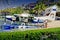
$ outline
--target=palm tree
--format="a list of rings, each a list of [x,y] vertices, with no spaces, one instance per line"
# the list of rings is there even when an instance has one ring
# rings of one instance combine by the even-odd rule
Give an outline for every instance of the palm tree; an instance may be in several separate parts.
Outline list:
[[[38,10],[38,16],[40,12],[41,14],[41,11],[45,10],[46,8],[45,4],[41,2],[41,3],[36,4],[35,8],[34,8],[37,12]]]

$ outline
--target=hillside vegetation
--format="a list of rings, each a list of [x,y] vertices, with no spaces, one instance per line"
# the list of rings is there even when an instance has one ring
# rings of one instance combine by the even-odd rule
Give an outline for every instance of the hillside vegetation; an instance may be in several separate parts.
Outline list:
[[[4,12],[5,13],[9,12],[11,14],[20,14],[24,11],[23,10],[21,7],[17,7],[15,8],[9,8],[2,10],[0,10],[0,12]]]

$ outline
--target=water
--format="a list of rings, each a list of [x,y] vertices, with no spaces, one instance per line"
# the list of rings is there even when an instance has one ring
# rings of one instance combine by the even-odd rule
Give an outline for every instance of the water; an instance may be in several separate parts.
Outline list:
[[[19,30],[19,25],[20,27],[22,23],[20,22],[16,22],[12,24],[11,25],[11,21],[7,20],[6,21],[5,23],[4,19],[0,19],[0,32],[3,32],[8,31],[6,32],[11,31],[12,31],[16,29]],[[41,28],[41,27],[34,25],[27,25],[29,24],[23,26],[24,27],[25,26],[25,30],[27,30],[28,28],[28,30],[32,29],[36,29]],[[23,29],[22,27],[21,29]],[[2,28],[1,29],[1,27],[2,27]]]
[[[18,28],[16,27],[20,25],[16,23],[11,24],[11,21],[7,20],[6,21],[5,23],[4,19],[0,19],[0,32],[4,30],[10,30],[16,28]]]

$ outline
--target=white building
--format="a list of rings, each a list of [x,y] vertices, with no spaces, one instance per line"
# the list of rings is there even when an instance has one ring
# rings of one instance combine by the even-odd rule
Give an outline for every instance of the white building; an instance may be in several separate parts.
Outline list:
[[[56,5],[54,5],[55,7],[51,6],[49,7],[45,10],[45,14],[43,14],[48,16],[51,12],[52,10],[52,7],[55,8],[56,6],[56,11],[55,19],[60,18],[60,8]],[[54,9],[54,10],[55,10],[55,9]]]

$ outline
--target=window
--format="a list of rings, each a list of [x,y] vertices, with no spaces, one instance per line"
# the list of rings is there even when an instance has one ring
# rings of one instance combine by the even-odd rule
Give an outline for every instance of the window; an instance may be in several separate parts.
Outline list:
[[[58,17],[60,17],[60,12],[57,12],[56,15]]]
[[[56,9],[53,9],[53,11],[56,11]]]

